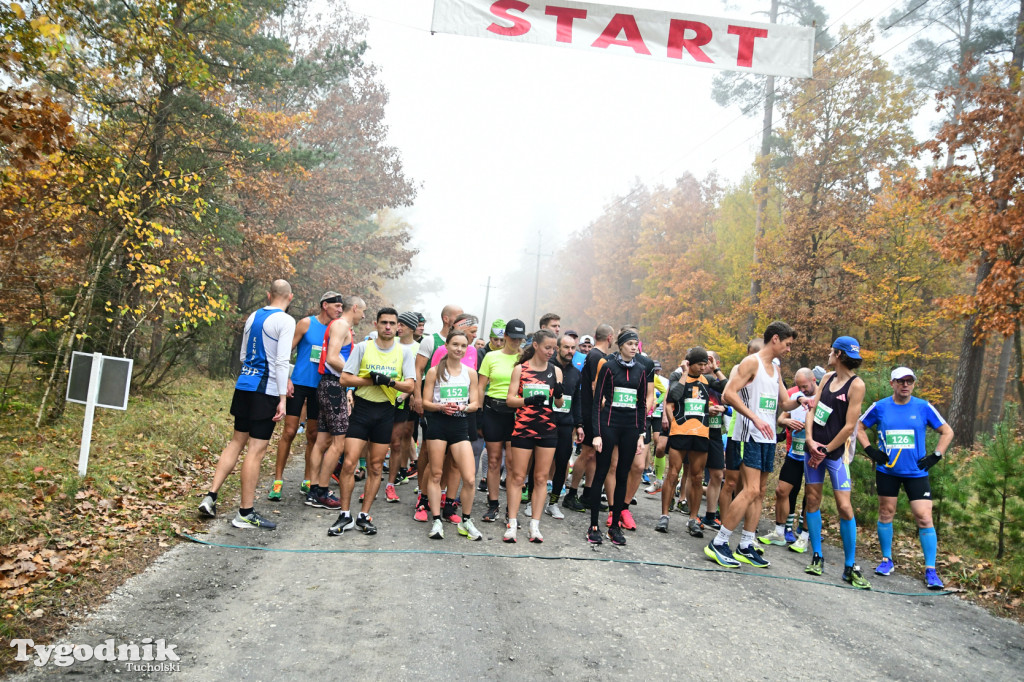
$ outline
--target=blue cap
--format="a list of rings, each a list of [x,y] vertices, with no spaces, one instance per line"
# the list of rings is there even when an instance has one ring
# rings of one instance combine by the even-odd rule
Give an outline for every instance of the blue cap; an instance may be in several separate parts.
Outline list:
[[[859,342],[855,338],[848,336],[840,336],[832,343],[832,348],[838,350],[842,351],[849,357],[853,359],[861,359]]]

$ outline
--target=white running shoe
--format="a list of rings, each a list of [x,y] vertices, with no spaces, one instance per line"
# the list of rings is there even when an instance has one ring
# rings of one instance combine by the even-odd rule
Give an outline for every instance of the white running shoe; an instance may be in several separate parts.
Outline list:
[[[557,502],[550,504],[546,505],[545,509],[545,513],[551,516],[555,519],[565,519],[564,515],[559,506]]]
[[[482,540],[482,535],[474,525],[472,519],[464,519],[458,524],[457,529],[458,533],[475,541]]]
[[[800,535],[795,542],[789,545],[789,549],[799,553],[803,553],[807,551],[809,544],[809,537],[805,535]]]
[[[518,524],[516,519],[510,519],[507,525],[507,529],[503,537],[503,541],[507,543],[515,543],[517,540],[517,532]]]
[[[663,480],[655,480],[643,490],[646,494],[655,495],[660,493],[663,487]]]
[[[543,537],[540,532],[539,525],[539,521],[535,521],[531,520],[530,524],[529,537],[529,541],[535,543],[543,543]]]
[[[786,541],[784,534],[778,533],[774,528],[772,532],[764,536],[760,536],[757,538],[759,542],[766,545],[785,546],[788,544]]]
[[[525,508],[525,513],[526,517],[531,518],[532,516],[532,503],[527,503],[526,507]]]
[[[443,531],[443,524],[441,519],[435,519],[429,532],[428,537],[432,539],[443,539],[444,536]]]

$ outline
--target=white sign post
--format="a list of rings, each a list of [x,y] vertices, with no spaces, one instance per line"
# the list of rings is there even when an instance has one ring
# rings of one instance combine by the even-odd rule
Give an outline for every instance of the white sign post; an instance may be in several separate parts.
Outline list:
[[[78,472],[81,477],[86,476],[88,463],[95,410],[97,406],[115,409],[126,410],[133,362],[131,359],[111,357],[96,353],[90,354],[75,352],[72,358],[66,401],[85,404],[85,413],[80,451]]]

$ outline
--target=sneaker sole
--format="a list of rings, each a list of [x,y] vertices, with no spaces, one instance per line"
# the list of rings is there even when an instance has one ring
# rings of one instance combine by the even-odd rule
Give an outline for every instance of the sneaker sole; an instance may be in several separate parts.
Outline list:
[[[870,584],[862,585],[856,585],[851,581],[847,581],[843,580],[852,587],[856,589],[865,590],[871,590]]]
[[[430,539],[439,540],[443,539],[443,534],[429,534],[428,536]]]
[[[744,556],[737,553],[734,553],[733,557],[736,561],[747,564],[753,567],[760,568],[767,568],[770,566],[770,562],[755,562]]]
[[[475,537],[473,537],[467,532],[460,529],[458,530],[458,534],[469,539],[472,541],[478,541],[482,540],[482,535],[478,535]]]
[[[389,503],[400,503],[400,499],[399,498],[395,498],[393,499],[386,499],[386,502]]]
[[[233,519],[231,523],[233,527],[241,529],[258,530],[275,530],[276,526],[273,527],[256,525],[245,522],[240,522],[240,523]]]
[[[819,576],[819,577],[823,575],[823,570],[811,569],[808,568],[804,570],[805,574]]]
[[[329,528],[327,532],[329,537],[334,537],[342,535],[347,532],[355,528],[355,522],[354,520],[337,530],[333,527]]]
[[[740,563],[734,560],[730,562],[723,561],[719,556],[718,553],[708,547],[704,547],[704,552],[706,556],[720,566],[728,568],[740,568]]]
[[[215,511],[211,513],[212,512],[206,509],[207,508],[200,507],[199,512],[204,516],[208,518],[216,518],[216,514]]]
[[[598,545],[604,544],[603,543],[603,539],[599,538],[595,540],[590,538],[588,534],[585,538],[589,544]]]
[[[538,544],[543,543],[543,539],[541,538],[535,538],[531,537],[530,539],[529,537],[529,542]]]

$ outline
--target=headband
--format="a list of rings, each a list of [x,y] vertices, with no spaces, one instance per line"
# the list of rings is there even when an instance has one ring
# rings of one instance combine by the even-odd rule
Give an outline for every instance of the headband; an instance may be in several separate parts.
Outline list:
[[[619,334],[616,342],[618,346],[621,346],[628,341],[635,340],[639,341],[639,336],[635,331],[631,330],[625,330]]]

